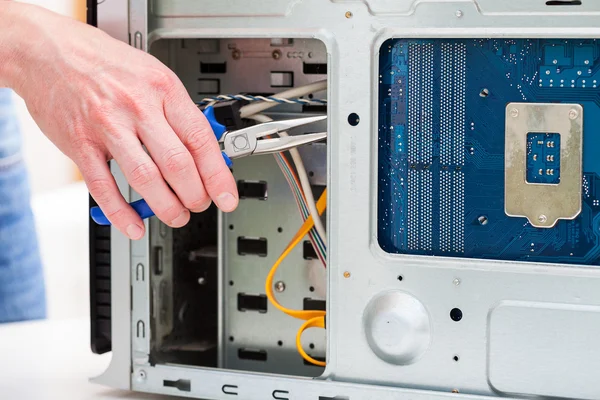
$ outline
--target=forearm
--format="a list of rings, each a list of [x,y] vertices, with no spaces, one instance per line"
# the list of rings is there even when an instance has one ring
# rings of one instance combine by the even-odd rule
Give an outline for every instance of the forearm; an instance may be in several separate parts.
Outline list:
[[[39,46],[40,42],[39,32],[36,26],[36,20],[39,7],[7,0],[0,0],[0,87],[8,87],[20,92],[23,83],[30,75],[31,70],[34,66],[28,58],[35,52],[34,47]]]

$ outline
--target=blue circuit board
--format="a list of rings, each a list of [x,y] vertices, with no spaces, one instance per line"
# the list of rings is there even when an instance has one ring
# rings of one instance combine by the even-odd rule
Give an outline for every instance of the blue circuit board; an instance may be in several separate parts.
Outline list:
[[[378,238],[381,248],[390,253],[394,253],[589,265],[600,265],[600,156],[600,75],[600,43],[595,40],[526,40],[464,39],[414,40],[395,39],[385,42],[380,51],[379,113]],[[552,228],[535,228],[524,218],[506,216],[504,209],[504,179],[505,109],[508,102],[556,103],[578,103],[584,108],[582,210],[577,218],[569,221],[561,220]],[[560,135],[553,132],[532,132],[527,139],[527,182],[555,185],[560,182]]]

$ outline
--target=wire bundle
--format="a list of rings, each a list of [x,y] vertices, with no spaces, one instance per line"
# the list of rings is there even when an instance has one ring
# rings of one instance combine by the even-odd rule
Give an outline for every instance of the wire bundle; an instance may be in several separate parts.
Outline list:
[[[327,100],[317,99],[291,98],[293,99],[284,98],[276,96],[262,96],[244,95],[240,94],[234,95],[229,94],[225,95],[211,96],[203,98],[197,105],[200,106],[216,102],[222,102],[234,100],[259,101],[270,102],[280,104],[297,104],[310,105],[314,104],[321,105],[327,104]]]

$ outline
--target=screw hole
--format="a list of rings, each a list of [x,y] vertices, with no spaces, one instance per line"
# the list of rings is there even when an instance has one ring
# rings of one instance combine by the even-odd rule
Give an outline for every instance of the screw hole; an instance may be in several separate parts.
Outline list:
[[[230,336],[229,339],[230,342],[234,342],[234,337],[232,336]]]
[[[483,225],[487,225],[488,221],[489,221],[487,216],[483,215],[481,216],[479,216],[478,219],[479,224],[483,226]]]
[[[314,349],[315,347],[316,346],[312,343],[309,345],[310,349]]]
[[[229,229],[232,230],[234,229],[234,225],[229,225]]]
[[[459,361],[459,356],[457,355],[456,354],[453,358],[454,361],[457,362]]]
[[[404,276],[400,275],[397,277],[398,281],[403,281],[403,277]]]
[[[280,339],[277,343],[280,348],[283,344],[283,343]]]
[[[314,98],[313,94],[309,94],[308,97],[309,99],[313,99]]]
[[[457,322],[461,320],[463,316],[463,314],[461,310],[457,308],[453,308],[450,313],[450,316],[453,321]]]
[[[234,285],[234,281],[229,281],[229,285],[232,286]]]
[[[359,118],[358,114],[354,113],[351,113],[348,117],[348,123],[352,126],[357,126],[359,122]]]
[[[311,171],[308,173],[309,177],[314,177],[314,173],[315,172]]]
[[[283,232],[283,229],[281,227],[277,227],[279,228],[277,229],[279,233]]]
[[[311,286],[309,289],[310,292],[314,292],[315,290],[315,288]]]

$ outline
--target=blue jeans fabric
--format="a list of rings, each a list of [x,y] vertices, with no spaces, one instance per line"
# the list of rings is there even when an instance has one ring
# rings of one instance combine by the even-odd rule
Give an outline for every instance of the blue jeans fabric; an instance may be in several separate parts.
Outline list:
[[[30,193],[27,170],[21,155],[21,136],[16,113],[12,99],[12,91],[0,87],[0,323],[41,319],[46,317],[46,297],[43,271],[33,213],[30,204]]]

